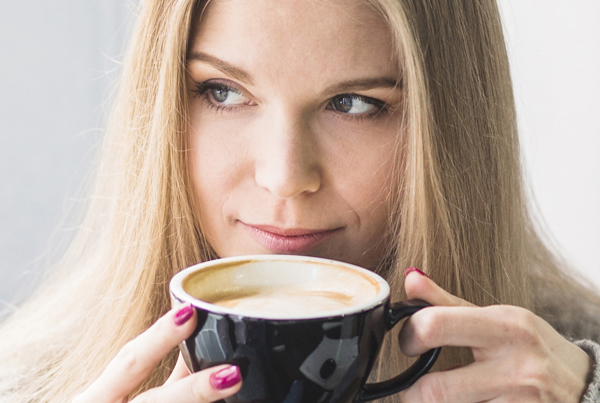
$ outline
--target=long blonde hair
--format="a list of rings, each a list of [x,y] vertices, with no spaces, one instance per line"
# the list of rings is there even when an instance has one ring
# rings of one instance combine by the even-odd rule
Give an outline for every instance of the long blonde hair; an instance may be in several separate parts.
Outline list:
[[[92,382],[126,342],[139,334],[169,309],[168,282],[173,274],[194,263],[215,257],[202,234],[186,168],[187,97],[185,71],[188,42],[194,23],[199,20],[203,2],[191,0],[145,0],[130,48],[114,112],[104,140],[102,157],[85,216],[78,233],[57,271],[28,302],[3,324],[0,334],[0,397],[10,396],[11,402],[66,402]],[[387,20],[395,42],[405,96],[404,139],[398,142],[398,185],[388,237],[390,246],[386,263],[377,269],[391,282],[395,300],[403,297],[403,269],[418,266],[446,290],[478,305],[501,303],[524,306],[543,314],[534,295],[541,282],[569,294],[576,292],[596,304],[595,295],[564,274],[535,231],[524,199],[512,88],[499,13],[494,0],[368,0]],[[407,364],[397,349],[395,338],[388,338],[378,369],[382,378],[391,375]],[[139,391],[162,384],[174,363],[174,353],[160,365]],[[446,349],[440,368],[470,361],[469,351]]]

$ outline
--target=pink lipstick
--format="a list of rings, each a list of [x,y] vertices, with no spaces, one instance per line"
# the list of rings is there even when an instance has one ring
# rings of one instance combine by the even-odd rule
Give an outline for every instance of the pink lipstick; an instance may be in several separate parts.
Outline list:
[[[286,229],[270,226],[255,225],[242,223],[252,238],[262,246],[275,252],[284,253],[301,252],[309,249],[324,241],[342,228],[338,228],[327,230],[315,229],[304,229],[300,228]]]

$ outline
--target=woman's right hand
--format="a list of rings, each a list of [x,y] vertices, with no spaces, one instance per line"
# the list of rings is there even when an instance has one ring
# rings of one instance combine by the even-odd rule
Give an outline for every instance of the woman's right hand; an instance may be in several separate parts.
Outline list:
[[[74,399],[74,403],[123,403],[129,401],[129,395],[137,389],[166,355],[181,342],[191,335],[196,325],[195,309],[190,305],[183,305],[168,312],[146,331],[125,345],[100,376],[88,389]],[[171,375],[164,385],[144,392],[131,401],[136,403],[147,402],[209,403],[223,399],[238,392],[241,387],[241,375],[238,367],[227,365],[214,367],[192,374],[188,370],[180,354],[178,361]]]

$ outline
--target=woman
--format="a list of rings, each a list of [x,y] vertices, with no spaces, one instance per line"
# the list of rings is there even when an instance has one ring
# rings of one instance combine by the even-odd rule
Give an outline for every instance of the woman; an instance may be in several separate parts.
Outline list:
[[[235,393],[242,384],[238,368],[225,366],[190,375],[182,362],[176,363],[175,346],[189,335],[196,321],[190,307],[168,312],[168,281],[174,273],[197,262],[217,257],[259,253],[293,253],[328,257],[365,266],[386,276],[397,298],[421,298],[437,306],[416,313],[400,334],[403,351],[413,356],[433,346],[446,346],[437,370],[389,401],[430,402],[530,401],[535,402],[599,402],[598,345],[589,339],[600,340],[599,297],[565,274],[534,231],[523,196],[512,91],[498,10],[493,0],[266,1],[214,0],[207,4],[190,0],[145,0],[130,52],[88,212],[58,275],[47,281],[38,293],[2,326],[0,395],[8,401],[124,402],[130,400],[213,402]],[[377,366],[380,379],[396,372],[408,362],[391,336]]]

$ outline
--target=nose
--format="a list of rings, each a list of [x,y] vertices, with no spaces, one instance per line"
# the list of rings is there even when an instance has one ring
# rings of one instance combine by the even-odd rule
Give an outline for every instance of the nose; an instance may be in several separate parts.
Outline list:
[[[255,173],[255,180],[257,185],[267,190],[277,198],[286,199],[316,192],[322,186],[322,175],[317,144],[317,140],[305,121],[301,118],[293,119],[281,115],[278,119],[274,119],[267,122],[260,136],[261,140],[256,150]]]

